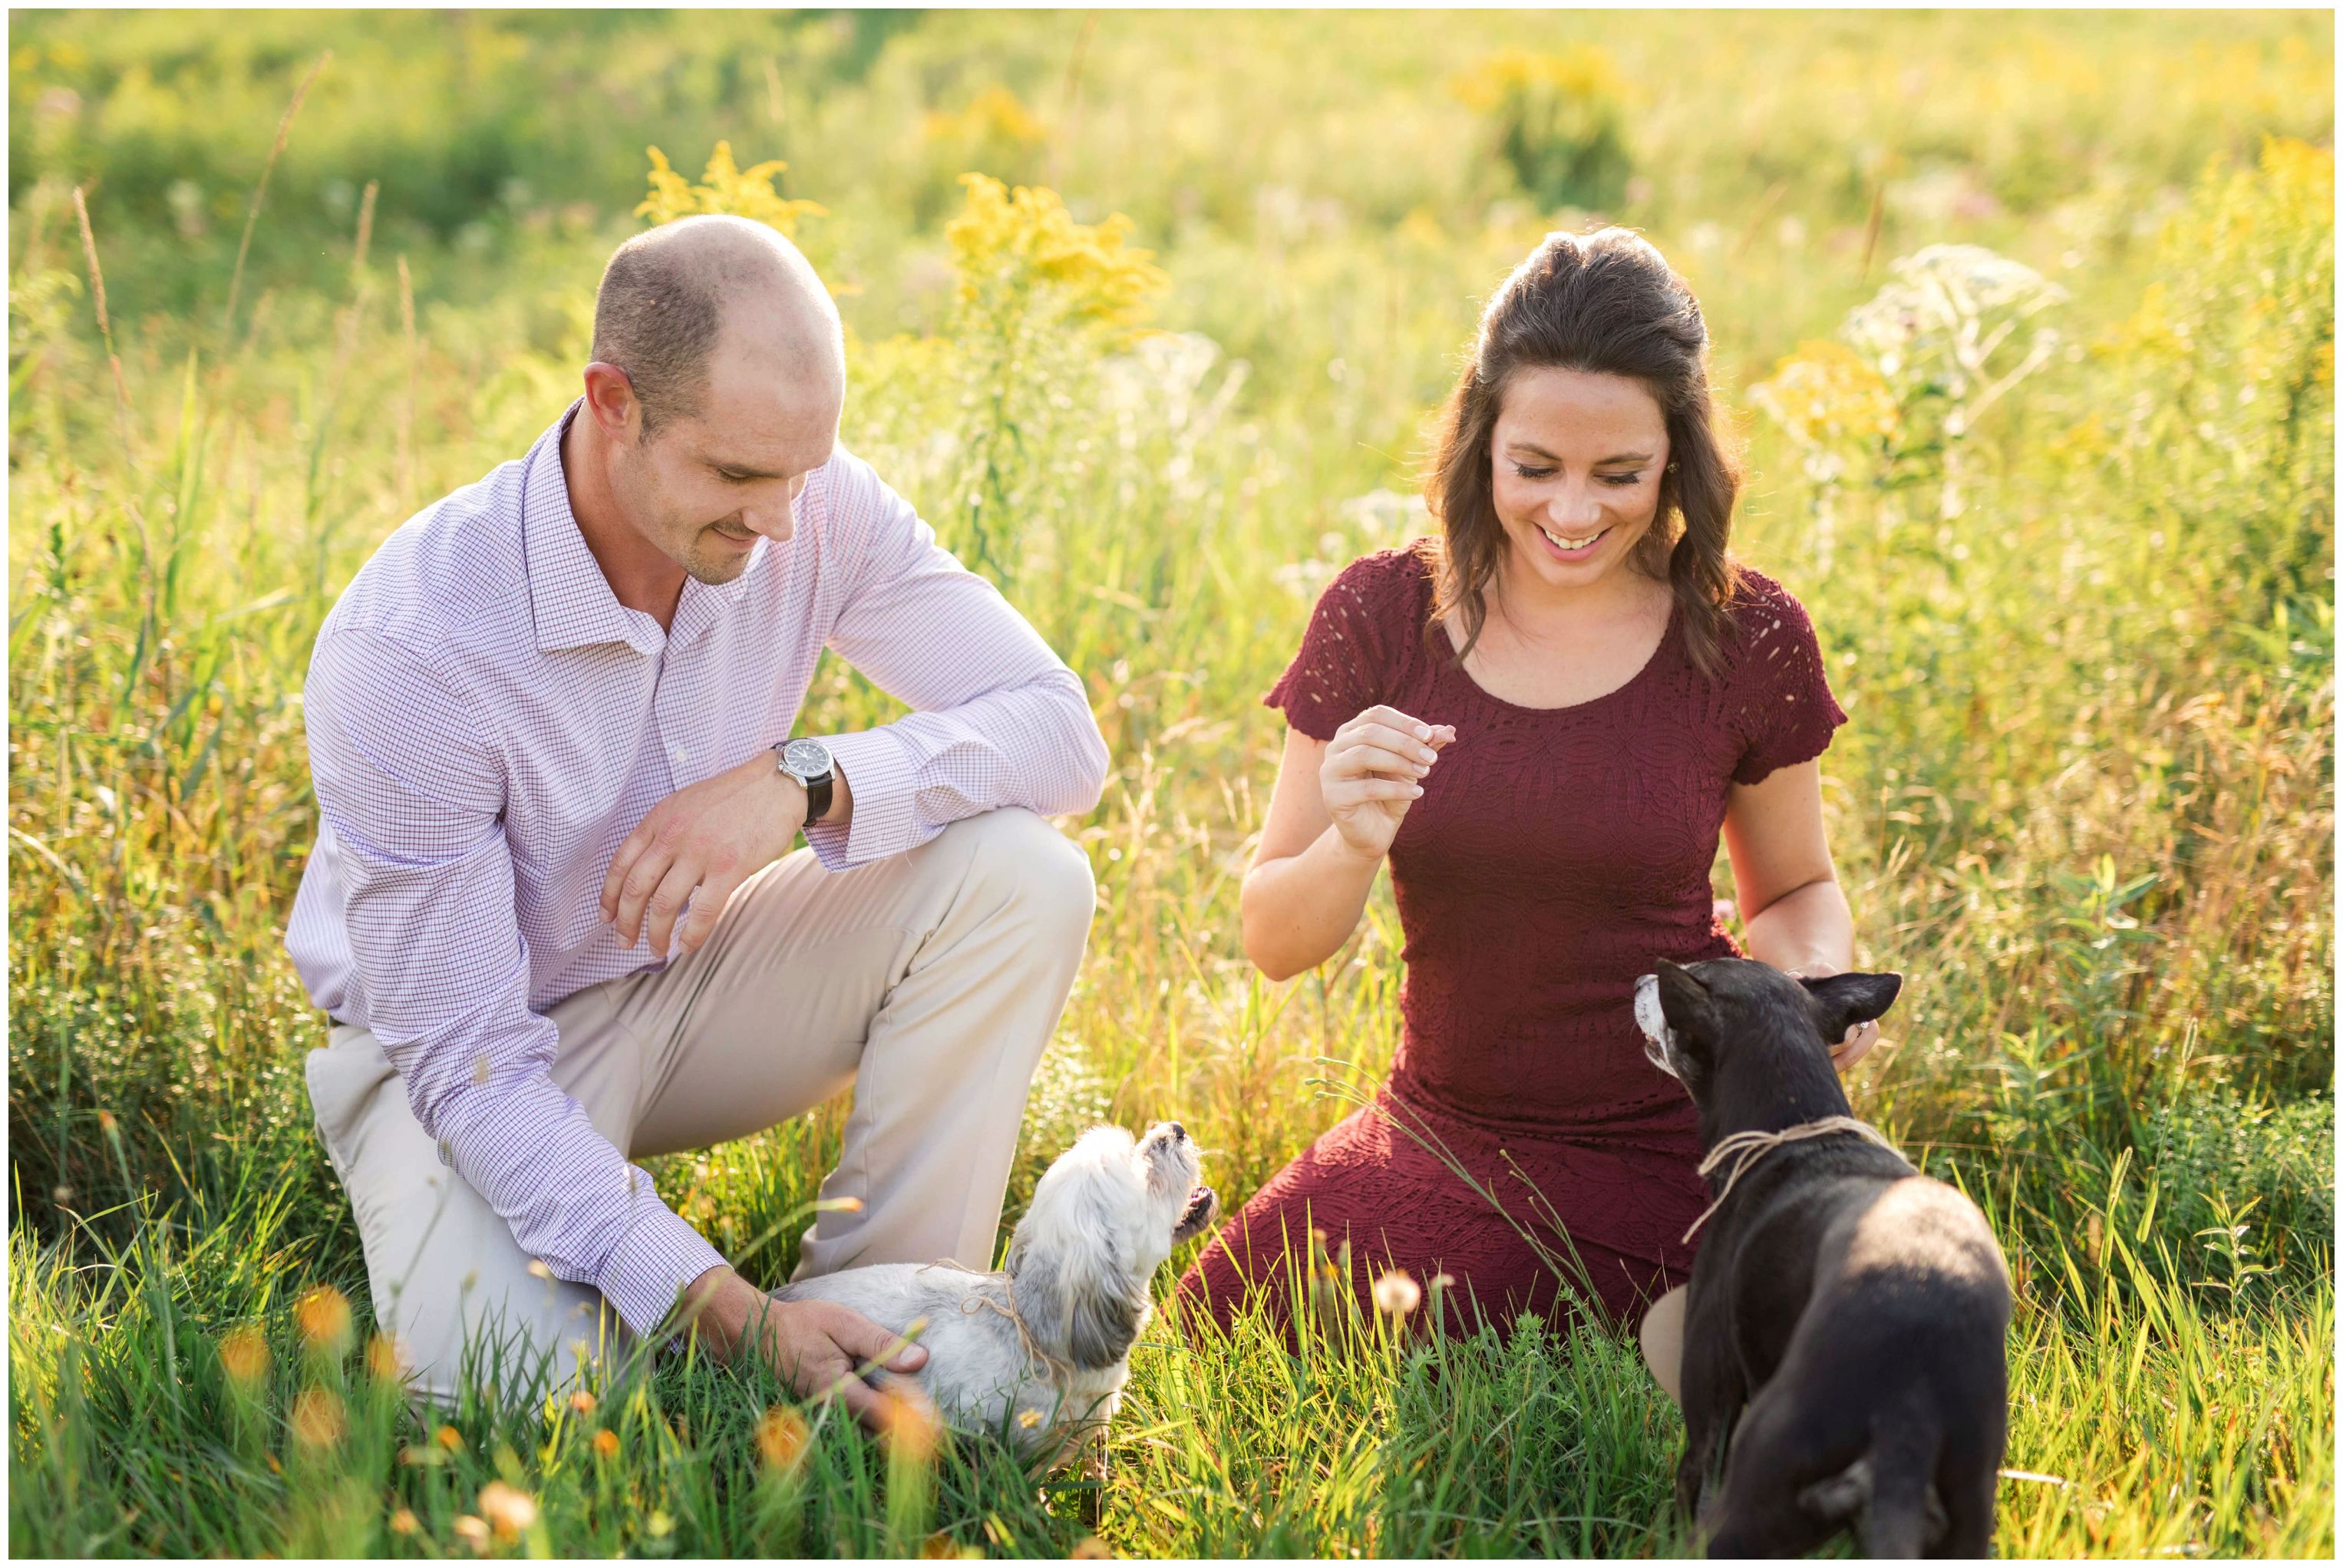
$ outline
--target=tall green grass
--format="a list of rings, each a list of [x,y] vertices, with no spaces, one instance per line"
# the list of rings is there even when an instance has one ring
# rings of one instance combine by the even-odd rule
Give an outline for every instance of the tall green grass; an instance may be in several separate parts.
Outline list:
[[[1986,22],[1882,19],[1814,55],[1775,24],[1658,18],[1622,58],[1681,61],[1685,82],[1784,61],[1778,82],[1749,91],[1793,117],[1725,136],[1655,88],[1624,120],[1654,237],[1701,286],[1753,478],[1739,537],[1813,610],[1849,723],[1826,759],[1826,811],[1865,960],[1907,975],[1888,1039],[1852,1084],[1857,1107],[1993,1217],[2019,1283],[2003,1549],[2041,1554],[2318,1554],[2332,1550],[2332,158],[2298,142],[2256,145],[2249,130],[2325,137],[2331,102],[2304,96],[2298,23],[2254,21],[2228,45],[2176,19],[2096,20],[2099,74],[2077,78],[2073,34],[2026,32],[1976,64],[1906,65],[1936,30]],[[24,1553],[1667,1553],[1674,1413],[1631,1347],[1584,1327],[1499,1325],[1476,1339],[1403,1341],[1387,1324],[1325,1324],[1291,1351],[1261,1322],[1229,1335],[1159,1318],[1137,1354],[1104,1492],[1064,1477],[1044,1488],[985,1443],[947,1445],[929,1467],[820,1418],[793,1462],[760,1422],[780,1392],[757,1373],[693,1363],[607,1368],[592,1411],[505,1413],[479,1400],[419,1426],[367,1371],[364,1312],[347,1333],[304,1339],[301,1294],[314,1283],[364,1300],[357,1239],[308,1127],[299,1055],[323,1029],[277,944],[314,823],[299,725],[301,677],[330,598],[384,533],[416,508],[521,449],[569,397],[598,254],[624,229],[595,215],[533,229],[508,202],[479,248],[416,226],[413,188],[350,138],[382,106],[337,74],[422,22],[280,38],[276,96],[253,96],[251,181],[294,81],[337,50],[291,134],[257,229],[236,327],[222,334],[228,237],[141,207],[170,137],[141,143],[128,108],[47,144],[34,99],[60,41],[82,43],[92,97],[194,25],[137,17],[117,37],[28,25],[11,266],[11,1547]],[[1476,297],[1544,228],[1490,149],[1507,132],[1450,87],[1508,29],[1478,18],[1410,61],[1397,19],[1230,19],[1257,43],[1331,28],[1338,68],[1307,89],[1358,99],[1302,129],[1217,90],[1198,24],[1102,19],[1071,91],[1047,26],[947,18],[872,46],[864,80],[789,102],[771,148],[750,135],[765,73],[695,77],[734,22],[669,23],[667,64],[641,65],[744,157],[779,151],[790,189],[833,207],[809,233],[854,329],[848,435],[947,538],[997,577],[1088,684],[1116,761],[1106,800],[1067,828],[1089,851],[1101,889],[1091,953],[1028,1110],[1010,1219],[1059,1147],[1098,1117],[1178,1115],[1211,1149],[1211,1180],[1238,1197],[1344,1109],[1333,1087],[1386,1064],[1395,1027],[1399,933],[1385,894],[1338,958],[1301,981],[1265,985],[1235,942],[1236,885],[1274,765],[1280,731],[1254,702],[1290,654],[1317,586],[1351,556],[1423,527],[1404,494],[1420,422],[1465,338]],[[1760,411],[1750,388],[1885,282],[1895,256],[1965,238],[2031,260],[2065,286],[2056,352],[1949,437],[1950,387],[1898,389],[1892,433],[1818,450]],[[988,138],[1073,192],[1081,216],[1128,207],[1172,287],[1156,315],[1172,335],[1133,342],[1078,330],[1046,287],[954,306],[940,225],[960,138]],[[723,1245],[743,1247],[809,1198],[841,1125],[836,1106],[733,1146],[660,1162],[661,1190]],[[970,109],[971,39],[1001,41],[1003,75],[1045,129]],[[549,150],[536,176],[616,214],[640,187]],[[886,717],[868,685],[826,668],[808,722],[849,728]],[[2142,129],[2109,106],[2198,59],[2187,109]],[[1138,159],[1144,107],[1167,92],[1199,106],[1157,162]],[[101,176],[86,195],[112,339],[66,186]],[[503,1540],[481,1498],[491,1481],[533,1500]],[[795,1261],[788,1226],[739,1259],[777,1279]],[[318,182],[351,177],[352,200],[316,240]],[[1931,169],[1996,198],[1931,208]],[[154,72],[151,115],[211,66]],[[853,126],[914,127],[857,151]]]

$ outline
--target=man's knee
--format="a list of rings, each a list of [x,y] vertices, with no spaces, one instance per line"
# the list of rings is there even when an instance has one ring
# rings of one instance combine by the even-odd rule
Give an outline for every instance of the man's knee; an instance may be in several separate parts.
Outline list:
[[[1082,850],[1038,815],[1020,808],[1001,808],[954,823],[949,831],[970,840],[969,889],[998,900],[1001,908],[1037,928],[1041,940],[1060,942],[1078,952],[1086,937],[1095,907],[1095,884],[1088,859]]]

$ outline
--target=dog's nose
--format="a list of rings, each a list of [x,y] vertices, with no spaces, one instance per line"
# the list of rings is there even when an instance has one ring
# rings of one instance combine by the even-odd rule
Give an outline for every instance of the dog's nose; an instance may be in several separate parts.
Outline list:
[[[1185,1141],[1188,1137],[1183,1125],[1175,1121],[1170,1124],[1170,1128],[1175,1141]]]

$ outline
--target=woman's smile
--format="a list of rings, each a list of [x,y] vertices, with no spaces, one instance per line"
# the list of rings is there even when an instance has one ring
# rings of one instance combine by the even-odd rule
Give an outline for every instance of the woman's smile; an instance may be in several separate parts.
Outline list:
[[[1611,532],[1614,525],[1606,524],[1598,528],[1573,535],[1544,525],[1538,525],[1537,528],[1551,558],[1563,563],[1577,563],[1592,558],[1602,542]]]

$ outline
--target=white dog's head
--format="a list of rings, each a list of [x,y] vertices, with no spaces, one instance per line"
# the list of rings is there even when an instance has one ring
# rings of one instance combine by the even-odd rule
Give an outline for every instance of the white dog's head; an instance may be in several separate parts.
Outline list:
[[[1007,1263],[1019,1310],[1045,1351],[1081,1370],[1105,1368],[1123,1361],[1150,1312],[1149,1282],[1176,1245],[1201,1232],[1217,1212],[1217,1196],[1201,1182],[1197,1146],[1178,1123],[1159,1123],[1136,1141],[1121,1128],[1101,1127],[1088,1131],[1045,1171],[1012,1239]]]

